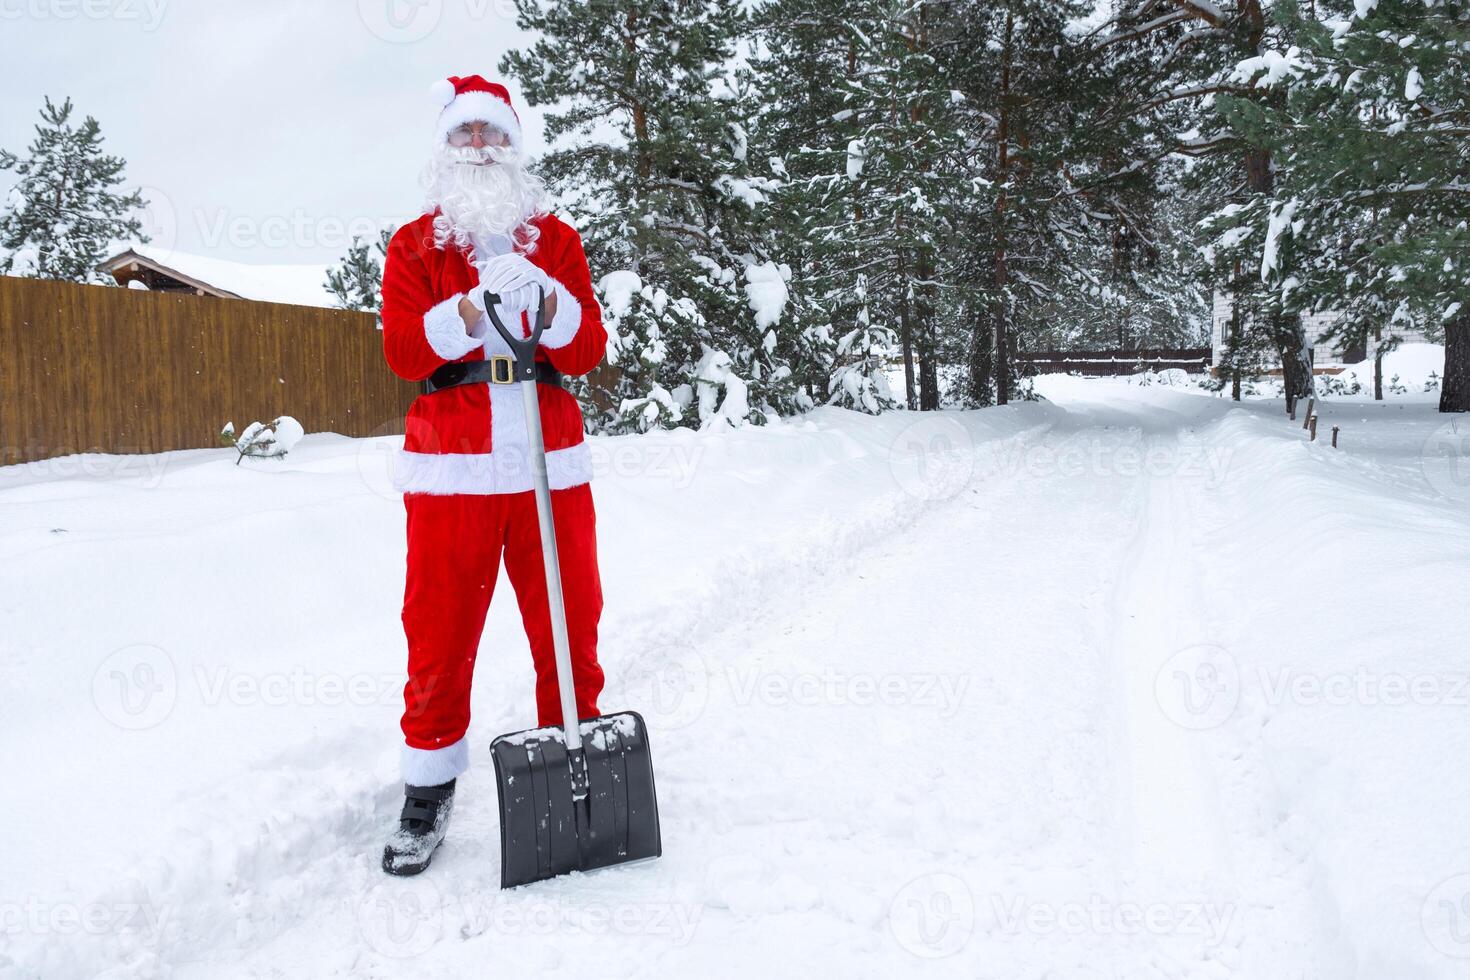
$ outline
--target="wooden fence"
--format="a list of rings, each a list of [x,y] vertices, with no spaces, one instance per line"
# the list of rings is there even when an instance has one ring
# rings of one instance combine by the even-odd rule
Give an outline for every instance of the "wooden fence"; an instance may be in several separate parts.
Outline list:
[[[1105,376],[1137,373],[1146,370],[1159,371],[1171,368],[1180,368],[1189,372],[1209,371],[1212,358],[1211,347],[1194,348],[1164,348],[1131,350],[1115,349],[1092,351],[1048,351],[1018,352],[1017,360],[1032,365],[1038,373],[1074,373],[1092,376]]]
[[[372,315],[328,309],[0,276],[0,466],[79,452],[144,453],[218,445],[218,433],[227,420],[237,427],[287,414],[296,417],[308,432],[331,431],[350,436],[402,433],[402,420],[421,386],[395,377],[384,363],[381,339]]]

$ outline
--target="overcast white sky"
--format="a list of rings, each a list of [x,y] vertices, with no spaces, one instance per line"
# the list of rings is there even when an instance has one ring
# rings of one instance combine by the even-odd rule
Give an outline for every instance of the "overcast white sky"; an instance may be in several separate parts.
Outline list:
[[[157,244],[185,251],[258,263],[329,263],[344,253],[350,229],[401,223],[420,212],[418,179],[437,111],[426,94],[432,80],[454,74],[481,74],[509,85],[532,153],[543,149],[541,114],[525,105],[516,85],[495,72],[501,53],[529,41],[516,27],[509,0],[0,0],[0,146],[19,153],[29,144],[44,96],[73,99],[79,114],[97,117],[109,151],[127,159],[127,188],[141,186],[153,203],[146,222]],[[0,192],[13,181],[13,172],[0,172]]]

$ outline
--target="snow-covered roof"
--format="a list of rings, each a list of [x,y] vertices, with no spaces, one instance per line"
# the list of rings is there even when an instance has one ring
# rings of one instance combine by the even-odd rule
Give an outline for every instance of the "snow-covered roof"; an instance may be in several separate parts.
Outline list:
[[[101,263],[98,268],[124,283],[135,268],[147,268],[170,277],[211,295],[297,305],[327,307],[333,305],[333,297],[323,288],[328,267],[315,265],[259,265],[190,254],[175,250],[141,245],[134,245]]]

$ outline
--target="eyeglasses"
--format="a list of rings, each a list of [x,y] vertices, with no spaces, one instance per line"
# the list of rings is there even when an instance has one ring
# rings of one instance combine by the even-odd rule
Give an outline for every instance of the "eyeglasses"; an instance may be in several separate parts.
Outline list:
[[[473,141],[474,135],[478,132],[484,144],[492,146],[505,145],[508,141],[506,133],[499,128],[488,124],[481,124],[477,127],[467,125],[461,126],[449,132],[447,139],[450,145],[456,147],[462,147],[469,146]]]

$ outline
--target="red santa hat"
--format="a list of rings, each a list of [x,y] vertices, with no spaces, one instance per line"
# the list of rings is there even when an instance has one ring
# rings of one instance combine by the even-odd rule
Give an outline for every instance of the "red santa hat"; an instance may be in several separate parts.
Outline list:
[[[478,121],[488,123],[504,131],[508,136],[511,145],[519,149],[523,143],[519,118],[512,106],[509,93],[504,85],[489,82],[478,74],[464,77],[454,76],[434,82],[430,90],[431,97],[442,109],[437,123],[436,136],[441,142],[453,130],[464,124]]]

